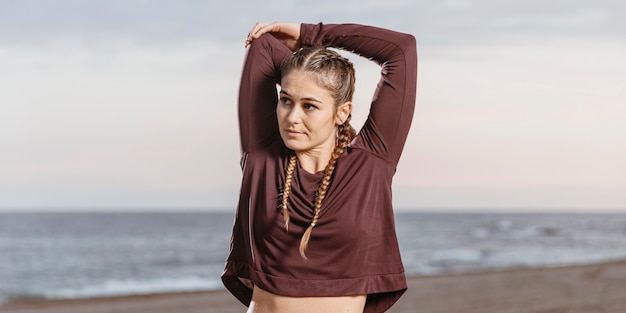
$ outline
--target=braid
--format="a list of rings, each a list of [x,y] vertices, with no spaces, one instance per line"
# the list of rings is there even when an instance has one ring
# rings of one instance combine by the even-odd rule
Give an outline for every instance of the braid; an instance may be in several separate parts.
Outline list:
[[[294,154],[290,157],[288,166],[286,170],[286,175],[283,192],[282,193],[282,201],[280,205],[282,212],[284,220],[285,226],[286,231],[288,231],[289,218],[288,207],[288,199],[291,188],[291,185],[296,162],[296,155]]]
[[[324,175],[317,190],[313,208],[313,217],[311,223],[302,237],[299,249],[301,255],[304,259],[308,259],[305,254],[305,251],[309,242],[312,230],[317,224],[321,210],[321,206],[329,186],[339,157],[343,152],[345,148],[349,143],[351,139],[351,132],[350,134],[351,127],[349,123],[352,115],[349,115],[345,122],[341,125],[338,126],[338,137],[337,144],[334,149],[329,162],[324,171]]]

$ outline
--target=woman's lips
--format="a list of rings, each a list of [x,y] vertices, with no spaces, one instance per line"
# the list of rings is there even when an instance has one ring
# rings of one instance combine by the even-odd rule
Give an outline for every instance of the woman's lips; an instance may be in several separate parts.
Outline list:
[[[302,134],[302,133],[295,130],[288,129],[286,130],[287,134],[288,134],[292,136],[296,136],[297,135]]]

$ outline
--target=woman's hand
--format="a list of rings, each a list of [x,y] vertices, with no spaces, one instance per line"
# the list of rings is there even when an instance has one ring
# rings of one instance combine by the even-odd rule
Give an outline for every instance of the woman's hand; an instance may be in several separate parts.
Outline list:
[[[276,38],[291,50],[295,51],[299,49],[301,45],[300,38],[300,23],[294,23],[278,22],[270,23],[258,22],[249,33],[244,47],[248,47],[253,40],[266,33],[269,33]]]

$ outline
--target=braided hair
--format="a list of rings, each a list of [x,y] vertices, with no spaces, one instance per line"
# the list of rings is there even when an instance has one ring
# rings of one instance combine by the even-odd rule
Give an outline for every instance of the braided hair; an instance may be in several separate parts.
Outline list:
[[[308,47],[300,50],[285,59],[281,66],[281,73],[283,77],[291,71],[298,70],[312,73],[318,85],[328,90],[333,98],[336,105],[351,101],[354,93],[355,77],[354,67],[351,62],[334,51],[321,47]],[[343,123],[337,126],[337,140],[329,162],[325,168],[312,205],[312,215],[311,222],[301,238],[299,252],[303,258],[307,259],[305,252],[309,242],[313,228],[317,225],[322,208],[323,201],[328,191],[338,159],[355,135],[355,130],[350,126],[351,113]],[[296,162],[296,155],[292,151],[285,175],[285,181],[279,203],[287,232],[289,221],[288,200]]]

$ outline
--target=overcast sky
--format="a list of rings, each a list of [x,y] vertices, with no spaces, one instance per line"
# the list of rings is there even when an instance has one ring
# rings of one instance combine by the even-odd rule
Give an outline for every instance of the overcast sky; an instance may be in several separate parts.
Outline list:
[[[418,39],[419,67],[418,99],[413,127],[394,181],[394,200],[399,210],[626,210],[626,58],[626,2],[614,0],[530,1],[491,0],[273,1],[269,5],[261,1],[70,1],[0,0],[0,209],[80,210],[181,209],[233,210],[236,205],[240,176],[236,100],[245,36],[256,21],[345,22],[369,24],[411,33]],[[379,69],[365,60],[354,59],[357,66],[356,123],[363,123]]]

